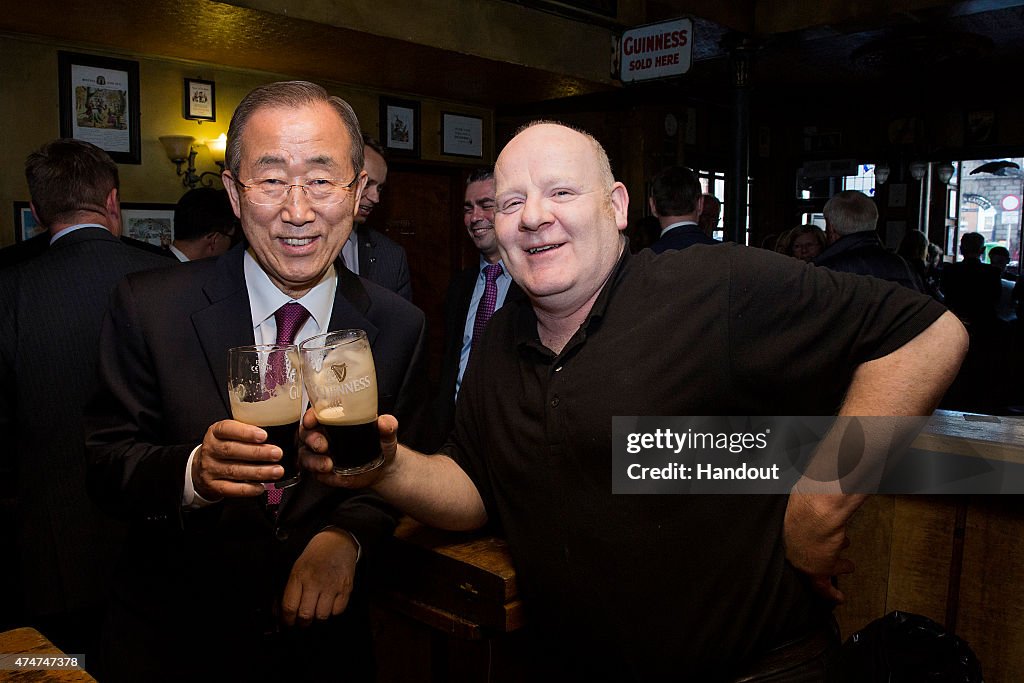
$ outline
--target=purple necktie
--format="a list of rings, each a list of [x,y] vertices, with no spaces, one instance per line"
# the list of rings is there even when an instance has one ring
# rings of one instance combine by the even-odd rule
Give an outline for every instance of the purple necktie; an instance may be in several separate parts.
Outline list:
[[[490,264],[484,267],[485,283],[483,295],[478,305],[474,322],[471,346],[474,347],[482,336],[485,328],[495,310],[497,299],[497,279],[503,272],[502,266],[498,264]]]
[[[298,330],[311,315],[300,303],[290,302],[281,307],[274,313],[277,329],[276,345],[289,345],[294,343],[295,336]],[[285,362],[284,353],[275,352],[271,354],[265,380],[265,388],[269,391],[285,382]]]
[[[276,345],[289,345],[293,343],[298,330],[311,315],[300,303],[290,302],[280,307],[274,314],[277,330]],[[270,354],[265,381],[265,389],[269,391],[285,382],[285,353],[277,351]],[[265,488],[267,492],[267,503],[270,507],[279,505],[282,499],[283,489],[276,488],[271,484],[266,484]]]

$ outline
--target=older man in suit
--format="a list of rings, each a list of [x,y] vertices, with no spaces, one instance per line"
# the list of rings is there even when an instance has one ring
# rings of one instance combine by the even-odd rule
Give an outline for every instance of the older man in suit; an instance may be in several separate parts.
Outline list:
[[[112,560],[119,548],[123,528],[88,500],[81,406],[95,390],[95,372],[100,326],[114,285],[127,273],[169,265],[169,260],[125,245],[118,238],[121,231],[118,167],[104,151],[86,142],[59,138],[29,155],[24,166],[34,215],[47,229],[48,246],[36,258],[0,273],[0,427],[9,461],[1,468],[13,470],[15,479],[5,479],[16,498],[15,548],[7,555],[19,569],[18,594],[2,600],[10,608],[20,597],[27,619],[67,652],[88,654],[86,665],[97,674],[93,657]]]
[[[239,345],[297,341],[331,329],[365,329],[376,359],[380,412],[396,410],[416,422],[424,318],[420,311],[398,296],[352,273],[337,256],[350,232],[366,180],[358,121],[349,105],[310,82],[286,82],[259,87],[243,98],[229,125],[225,184],[247,241],[217,259],[184,264],[160,278],[132,278],[117,289],[102,339],[106,349],[99,364],[103,390],[91,410],[89,445],[95,497],[128,517],[133,525],[120,568],[105,642],[112,680],[365,680],[372,676],[366,596],[359,574],[376,541],[390,532],[395,520],[376,496],[361,490],[341,496],[308,475],[278,503],[261,484],[282,477],[281,448],[266,443],[264,430],[230,419],[226,371],[227,349]]]
[[[369,135],[363,134],[364,153],[367,181],[355,218],[355,228],[343,247],[342,254],[350,270],[394,292],[411,301],[411,278],[406,254],[404,248],[382,233],[367,225],[368,218],[380,201],[386,183],[388,170],[383,147]]]

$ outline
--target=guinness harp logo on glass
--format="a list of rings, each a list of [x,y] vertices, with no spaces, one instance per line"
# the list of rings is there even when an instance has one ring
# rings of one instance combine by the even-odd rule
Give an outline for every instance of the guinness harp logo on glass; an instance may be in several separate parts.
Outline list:
[[[342,363],[330,366],[337,379],[339,383],[344,382],[347,374],[347,364]]]

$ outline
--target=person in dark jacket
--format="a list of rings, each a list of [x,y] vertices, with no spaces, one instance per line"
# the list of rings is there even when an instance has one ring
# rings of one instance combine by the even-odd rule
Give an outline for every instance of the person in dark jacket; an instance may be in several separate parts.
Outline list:
[[[825,205],[826,235],[829,245],[813,262],[817,265],[837,271],[868,275],[895,282],[920,292],[927,293],[920,278],[902,257],[885,249],[876,231],[878,212],[874,202],[867,196],[859,191],[847,190],[834,195]]]

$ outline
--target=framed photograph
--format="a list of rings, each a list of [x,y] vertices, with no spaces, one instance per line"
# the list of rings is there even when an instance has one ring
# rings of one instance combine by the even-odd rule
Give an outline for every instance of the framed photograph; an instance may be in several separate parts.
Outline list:
[[[965,144],[972,145],[991,144],[996,142],[995,127],[995,115],[993,110],[979,110],[977,111],[969,111],[966,115],[965,138]]]
[[[419,137],[420,123],[420,106],[418,102],[414,101],[382,97],[380,101],[380,118],[381,144],[388,150],[399,156],[419,157],[420,153],[420,141]]]
[[[483,143],[482,139],[483,121],[481,117],[470,116],[446,112],[442,112],[442,154],[475,158],[483,158]]]
[[[60,136],[85,140],[107,151],[116,163],[141,164],[139,89],[139,62],[58,51],[60,119]]]
[[[37,223],[33,214],[27,201],[14,201],[14,221],[16,242],[24,242],[46,231],[45,227]]]
[[[184,82],[183,117],[188,120],[209,121],[216,121],[215,92],[215,82],[211,81],[185,78]]]
[[[122,213],[123,235],[161,247],[167,248],[174,239],[174,204],[146,203],[122,203],[121,208]]]

